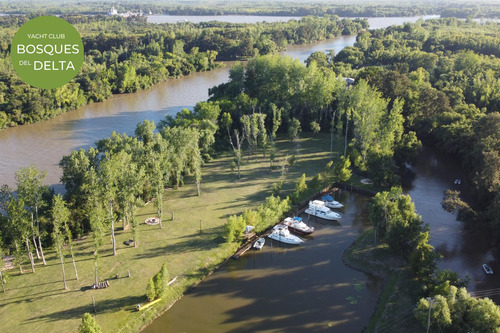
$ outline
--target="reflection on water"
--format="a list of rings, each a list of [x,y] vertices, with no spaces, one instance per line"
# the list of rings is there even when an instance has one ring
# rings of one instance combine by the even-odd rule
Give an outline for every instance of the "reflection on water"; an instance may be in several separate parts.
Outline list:
[[[462,277],[471,276],[471,282],[468,287],[469,291],[500,288],[500,281],[485,274],[482,268],[482,263],[487,263],[496,271],[500,271],[500,253],[493,248],[492,240],[485,231],[477,227],[466,228],[462,222],[456,221],[455,215],[444,211],[440,204],[447,189],[460,190],[465,201],[472,201],[468,190],[471,185],[461,167],[461,161],[425,147],[419,157],[418,162],[414,169],[416,175],[411,188],[407,189],[414,202],[418,212],[431,229],[431,238],[430,243],[444,256],[438,267],[442,269],[449,269],[459,273]],[[454,180],[458,178],[462,180],[461,185],[455,185]],[[500,297],[491,297],[499,304]]]
[[[363,274],[344,265],[341,258],[344,251],[368,224],[366,206],[368,198],[345,192],[338,197],[346,206],[341,224],[316,220],[313,216],[310,223],[317,229],[302,246],[291,246],[267,239],[262,251],[251,250],[237,260],[231,260],[177,303],[167,312],[146,328],[143,332],[287,332],[291,331],[312,332],[320,332],[331,328],[340,332],[360,332],[367,323],[374,310],[380,285],[380,281],[374,277]]]
[[[380,283],[377,279],[346,267],[341,260],[342,253],[369,224],[367,213],[368,198],[348,192],[340,193],[339,200],[345,204],[344,218],[338,223],[312,219],[311,223],[317,230],[301,247],[284,246],[268,239],[262,252],[250,251],[238,260],[230,261],[143,331],[148,333],[163,332],[194,332],[202,330],[206,332],[301,331],[313,332],[326,330],[332,326],[339,332],[360,332],[367,323],[375,307]],[[436,152],[428,148],[424,148],[414,169],[416,174],[411,187],[407,189],[424,221],[429,224],[431,232],[431,243],[444,257],[439,265],[439,269],[450,269],[459,273],[463,277],[468,274],[472,279],[468,289],[472,291],[500,288],[500,283],[491,276],[485,275],[480,265],[486,261],[495,271],[500,271],[498,260],[500,253],[491,249],[490,243],[479,230],[465,230],[461,222],[457,222],[454,215],[444,211],[440,205],[445,189],[467,189],[470,185],[461,168],[460,161]],[[455,178],[463,179],[461,185],[454,185]],[[499,298],[493,295],[492,299],[499,303]]]
[[[233,64],[229,62],[227,68],[201,73],[194,73],[180,79],[174,79],[158,84],[149,90],[131,94],[116,95],[104,102],[86,105],[77,110],[65,113],[53,119],[39,123],[0,130],[0,184],[15,185],[14,174],[20,168],[33,164],[37,165],[39,169],[49,171],[46,180],[47,184],[58,184],[62,172],[57,166],[62,157],[79,148],[87,148],[99,139],[107,137],[114,131],[133,135],[137,123],[141,122],[145,119],[152,120],[156,123],[167,115],[173,115],[184,107],[192,108],[197,102],[208,99],[208,89],[214,86],[227,81],[229,67]]]
[[[173,115],[184,108],[192,109],[197,102],[207,100],[208,96],[208,89],[228,81],[230,68],[235,62],[226,62],[226,67],[208,72],[194,73],[182,78],[170,80],[159,84],[148,90],[136,93],[116,95],[104,102],[87,105],[77,110],[65,113],[53,119],[39,123],[0,130],[0,184],[7,184],[14,187],[15,181],[14,176],[16,171],[31,164],[36,164],[39,169],[48,171],[46,184],[56,184],[60,183],[61,171],[57,166],[63,156],[76,149],[90,147],[96,140],[110,136],[112,131],[133,135],[137,123],[147,119],[156,123],[167,115]],[[290,46],[285,53],[297,58],[303,62],[311,52],[306,50],[325,50],[333,48],[340,49],[348,45],[352,45],[355,40],[354,36],[341,37],[310,45]]]

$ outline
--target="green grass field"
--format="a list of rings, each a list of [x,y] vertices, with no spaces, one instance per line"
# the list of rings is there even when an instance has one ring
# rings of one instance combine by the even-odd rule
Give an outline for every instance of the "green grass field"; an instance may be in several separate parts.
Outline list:
[[[22,275],[15,269],[9,272],[5,293],[0,293],[0,316],[2,320],[1,332],[76,332],[84,312],[93,312],[92,295],[95,299],[96,319],[105,332],[135,332],[171,305],[188,290],[222,263],[235,251],[237,246],[225,244],[222,236],[223,226],[228,216],[260,205],[271,192],[271,186],[280,177],[280,170],[269,171],[269,160],[260,152],[249,159],[245,158],[240,180],[230,169],[231,156],[224,154],[204,166],[201,197],[196,196],[196,188],[187,178],[185,186],[177,190],[167,190],[165,194],[163,229],[142,223],[146,218],[155,216],[154,206],[150,204],[138,210],[137,217],[141,223],[139,229],[138,248],[127,246],[123,242],[133,237],[130,230],[117,230],[117,256],[112,256],[110,235],[106,236],[99,263],[99,279],[109,281],[111,287],[100,290],[90,290],[94,277],[93,244],[91,236],[85,237],[77,242],[75,248],[79,280],[75,280],[70,257],[66,257],[65,266],[69,290],[63,290],[61,267],[54,250],[46,249],[47,267],[37,261],[36,274],[26,273]],[[284,191],[290,191],[302,173],[306,173],[308,180],[324,169],[329,157],[330,141],[328,133],[315,136],[303,135],[298,162],[287,173]],[[163,263],[167,263],[171,277],[179,276],[161,302],[146,310],[138,312],[134,311],[135,305],[146,302],[145,291],[148,280],[158,271]],[[278,141],[278,158],[292,155],[296,147],[287,141]],[[337,138],[335,150],[342,148],[342,140]],[[170,220],[170,211],[175,211],[175,221]],[[30,264],[25,263],[23,268],[28,269]]]

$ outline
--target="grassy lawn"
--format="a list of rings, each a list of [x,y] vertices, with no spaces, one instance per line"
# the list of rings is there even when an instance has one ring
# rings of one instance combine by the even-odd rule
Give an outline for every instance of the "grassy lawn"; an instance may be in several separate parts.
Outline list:
[[[139,229],[138,249],[122,244],[132,237],[130,230],[116,232],[118,254],[113,258],[110,235],[100,252],[99,271],[100,280],[109,280],[110,288],[100,290],[88,290],[94,280],[93,242],[90,236],[78,240],[75,248],[79,280],[74,279],[74,273],[70,258],[66,257],[65,267],[69,290],[63,290],[61,267],[54,251],[46,249],[47,266],[36,264],[36,274],[27,273],[20,275],[18,270],[10,270],[5,293],[0,293],[0,316],[2,320],[2,332],[28,331],[47,332],[75,332],[85,312],[93,312],[92,296],[95,300],[96,320],[105,332],[134,332],[171,305],[184,293],[217,267],[236,250],[236,245],[226,245],[222,237],[223,226],[228,216],[260,205],[271,192],[271,186],[280,177],[280,170],[269,172],[269,160],[260,153],[250,158],[242,167],[242,178],[238,179],[230,170],[231,156],[222,155],[206,165],[203,170],[202,193],[200,197],[196,196],[196,189],[188,179],[185,186],[177,190],[166,191],[164,206],[165,216],[163,229],[141,223]],[[300,175],[305,172],[309,180],[324,168],[329,158],[330,138],[327,133],[312,137],[305,134],[301,142],[301,153],[297,162],[287,173],[284,190],[288,191],[293,188]],[[157,304],[146,310],[138,312],[134,311],[135,304],[146,303],[145,291],[148,280],[158,271],[163,263],[167,263],[171,277],[178,276],[177,282],[172,285],[167,295]],[[295,146],[284,140],[278,142],[278,159],[295,153]],[[141,222],[155,214],[154,207],[150,204],[138,210],[137,215]],[[335,150],[342,148],[342,140],[337,138]],[[170,220],[170,211],[175,211],[175,220]],[[23,268],[28,269],[29,264],[24,264]]]

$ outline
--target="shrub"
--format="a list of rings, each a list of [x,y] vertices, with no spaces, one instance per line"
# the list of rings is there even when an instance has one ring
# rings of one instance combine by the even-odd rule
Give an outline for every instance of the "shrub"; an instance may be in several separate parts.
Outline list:
[[[233,215],[229,217],[227,222],[225,226],[225,238],[228,243],[229,243],[241,240],[246,226],[245,221],[244,221],[242,216],[239,216]]]
[[[310,124],[311,131],[315,134],[315,135],[319,133],[321,129],[320,125],[315,121],[312,121]]]
[[[146,290],[146,296],[149,301],[151,301],[155,299],[156,297],[156,291],[155,284],[153,278],[151,278],[148,283]]]
[[[99,326],[95,320],[89,313],[85,313],[82,318],[82,322],[79,327],[78,332],[81,333],[101,333],[102,331],[101,327]]]
[[[282,189],[283,185],[283,181],[281,180],[278,182],[273,184],[272,187],[272,195],[278,197]]]

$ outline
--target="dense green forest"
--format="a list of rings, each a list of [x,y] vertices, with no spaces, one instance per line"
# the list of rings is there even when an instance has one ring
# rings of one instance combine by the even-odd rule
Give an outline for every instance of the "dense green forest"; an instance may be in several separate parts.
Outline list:
[[[457,217],[466,223],[465,228],[474,228],[488,235],[495,235],[498,244],[500,233],[500,74],[499,24],[495,23],[478,24],[471,21],[463,21],[454,18],[425,21],[360,33],[354,47],[347,47],[333,58],[320,53],[315,55],[326,68],[333,68],[338,73],[355,77],[358,85],[366,83],[381,93],[389,104],[402,103],[405,133],[415,132],[419,139],[445,153],[459,157],[472,182],[470,190],[474,201],[467,203],[461,200],[459,191],[447,191],[442,202],[443,208],[448,211],[458,213]],[[402,198],[396,189],[377,194],[371,208],[371,218],[379,239],[387,243],[391,251],[407,260],[413,273],[411,283],[414,297],[421,298],[415,310],[415,317],[425,328],[428,324],[428,312],[433,311],[431,329],[448,332],[454,332],[464,329],[475,331],[494,331],[500,323],[500,310],[489,298],[477,299],[470,296],[464,287],[466,283],[455,273],[446,271],[440,272],[436,268],[439,257],[427,242],[429,237],[422,222],[412,217],[411,208],[406,209],[399,202]]]
[[[272,54],[291,40],[305,42],[341,33],[347,28],[336,18],[307,18],[297,22],[256,25],[233,25],[221,23],[166,25],[141,36],[128,30],[117,41],[103,33],[84,36],[86,47],[92,47],[91,60],[105,68],[109,57],[115,53],[114,66],[137,66],[142,56],[147,59],[164,58],[163,52],[176,55],[176,48],[190,51],[182,56],[215,51],[228,57],[252,57],[245,66],[237,63],[230,71],[230,81],[211,89],[209,101],[198,103],[192,111],[185,109],[174,117],[168,116],[156,126],[147,120],[139,124],[133,137],[117,133],[98,141],[94,147],[78,150],[64,157],[60,164],[63,170],[62,181],[66,188],[65,201],[42,185],[44,175],[33,167],[20,170],[17,175],[17,196],[12,196],[12,189],[3,186],[0,199],[1,207],[7,214],[0,217],[3,246],[11,250],[18,266],[29,256],[34,271],[32,246],[43,255],[43,247],[70,241],[72,236],[92,231],[96,262],[106,228],[113,234],[116,222],[121,218],[124,228],[129,224],[135,236],[137,231],[136,207],[152,199],[161,222],[163,214],[162,199],[165,187],[179,187],[187,180],[195,182],[198,195],[203,190],[202,177],[203,164],[220,151],[231,151],[239,178],[242,159],[261,154],[268,159],[270,169],[293,163],[300,158],[299,136],[302,131],[331,133],[332,140],[343,140],[344,154],[330,154],[338,175],[350,168],[359,174],[372,178],[379,187],[392,190],[376,195],[370,213],[379,240],[388,243],[389,249],[408,261],[417,286],[415,293],[420,296],[431,296],[445,315],[432,320],[440,330],[457,331],[460,325],[473,329],[497,327],[500,320],[500,310],[487,300],[473,300],[462,287],[464,283],[455,274],[436,272],[438,256],[428,242],[429,234],[409,198],[397,187],[408,163],[414,162],[422,142],[461,159],[473,185],[470,189],[477,201],[467,204],[461,200],[458,192],[447,192],[442,207],[457,214],[466,224],[500,237],[500,29],[497,23],[480,24],[451,18],[425,21],[361,32],[354,47],[347,47],[337,54],[318,52],[312,54],[304,65],[295,59]],[[276,136],[288,137],[297,146],[295,155],[284,161],[276,161]],[[227,241],[239,241],[243,218],[232,216],[228,222]],[[229,54],[226,47],[214,50],[209,47],[242,39],[240,33],[250,39],[254,48],[243,48],[237,43]],[[423,298],[417,306],[416,316],[425,325],[425,314],[431,305]],[[88,31],[98,28],[99,18],[75,18]],[[109,28],[148,26],[144,24],[112,19]],[[288,201],[271,197],[261,211],[271,207],[288,206]],[[350,21],[354,30],[362,29],[365,21]],[[281,185],[278,181],[271,189],[279,196]],[[492,314],[489,321],[476,319],[486,313]],[[254,45],[271,45],[272,49],[259,48]]]
[[[347,47],[336,55],[316,52],[303,64],[296,60],[278,55],[257,56],[248,61],[247,65],[237,64],[230,70],[230,81],[210,90],[210,101],[200,103],[191,111],[185,109],[174,117],[166,117],[158,126],[159,134],[154,134],[155,125],[147,122],[139,125],[135,137],[117,134],[96,143],[96,148],[74,152],[62,160],[63,176],[62,181],[66,187],[66,198],[73,209],[74,231],[81,234],[91,228],[91,217],[84,214],[88,200],[85,195],[94,176],[87,175],[92,170],[98,173],[103,162],[120,154],[138,164],[129,170],[140,173],[145,172],[147,176],[134,193],[127,195],[146,201],[162,192],[158,188],[182,185],[183,174],[196,172],[199,181],[202,161],[208,161],[215,152],[230,149],[235,154],[235,167],[239,168],[243,155],[253,155],[260,149],[269,159],[270,167],[276,166],[273,140],[279,135],[286,135],[294,142],[301,131],[328,132],[344,141],[344,154],[356,171],[373,179],[377,185],[388,188],[399,183],[406,170],[405,165],[414,161],[422,140],[446,152],[460,156],[474,183],[475,197],[479,200],[470,207],[450,192],[444,206],[451,211],[460,210],[469,223],[480,223],[499,235],[500,170],[499,103],[500,96],[498,46],[498,24],[480,24],[452,19],[441,19],[361,33],[354,47]],[[158,176],[150,176],[155,167],[139,164],[140,156],[160,156],[171,149],[170,160]],[[342,77],[355,77],[355,84],[350,87]],[[126,215],[123,204],[118,204],[116,213]],[[197,149],[189,152],[174,149],[187,148]],[[180,131],[176,139],[172,131]],[[290,163],[299,157],[291,156]],[[340,156],[331,156],[338,162]],[[150,184],[155,177],[157,185]]]
[[[103,1],[67,1],[62,4],[54,2],[39,1],[31,2],[21,0],[16,2],[0,3],[0,12],[17,14],[22,13],[44,12],[51,14],[107,14],[112,5],[121,13],[131,12],[133,13],[179,15],[276,15],[283,16],[334,15],[345,17],[376,17],[395,16],[440,15],[444,17],[457,17],[461,18],[474,17],[481,17],[496,18],[500,17],[500,9],[494,0],[486,0],[481,2],[466,0],[421,1],[417,3],[413,1],[393,1],[358,0],[347,3],[339,1],[328,1],[322,0],[306,2],[302,1],[285,1],[273,2],[257,0],[251,1],[220,1],[216,0],[197,2],[177,0],[166,4],[156,0],[140,1],[133,0],[116,3]]]
[[[500,51],[499,46],[500,34],[497,23],[480,24],[454,19],[422,21],[412,24],[367,32],[360,34],[354,47],[347,47],[327,63],[338,72],[355,76],[359,82],[366,81],[392,103],[404,100],[403,111],[406,131],[415,131],[420,139],[433,145],[445,152],[459,156],[475,185],[474,190],[478,201],[471,204],[478,210],[469,214],[469,218],[477,222],[488,222],[499,235],[500,169],[500,129],[499,125],[500,95]]]
[[[298,21],[293,20],[287,23],[233,24],[213,22],[198,24],[185,23],[156,25],[146,23],[144,18],[136,17],[129,18],[98,16],[78,16],[63,17],[77,28],[82,36],[85,52],[85,61],[78,75],[69,83],[57,89],[45,90],[32,87],[22,81],[13,70],[9,54],[10,42],[17,29],[29,18],[24,16],[8,16],[0,17],[0,25],[2,29],[0,48],[0,128],[35,122],[50,118],[65,111],[75,109],[87,103],[104,101],[113,94],[128,93],[146,89],[159,82],[198,71],[209,70],[221,65],[215,60],[244,59],[257,55],[272,54],[284,49],[289,44],[309,43],[343,34],[354,34],[368,26],[366,20],[341,20],[334,16],[316,17],[306,17]]]

